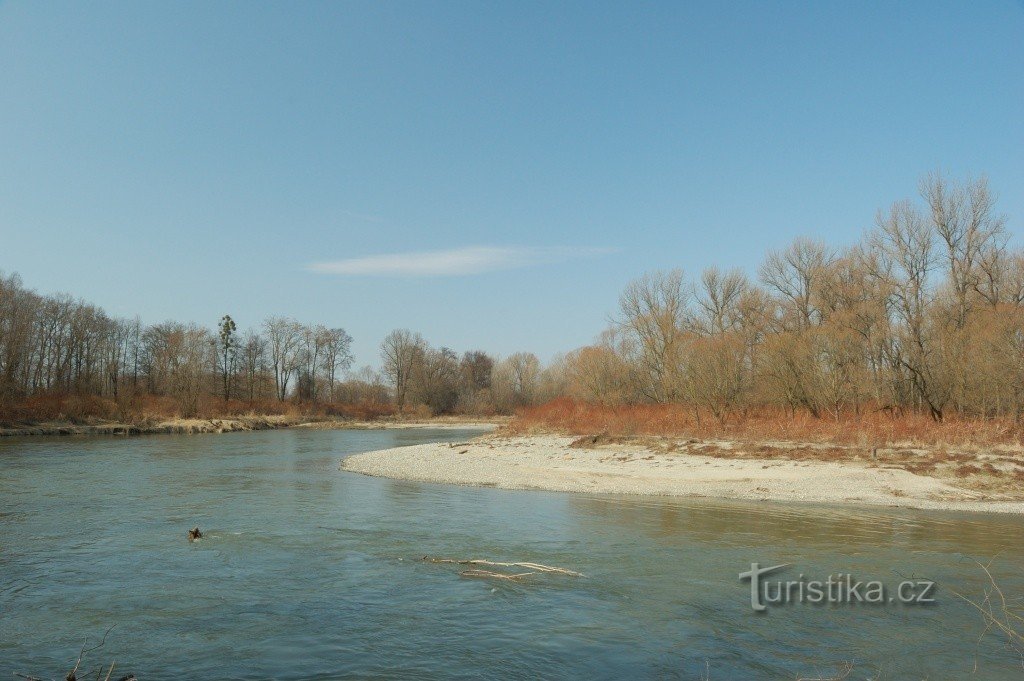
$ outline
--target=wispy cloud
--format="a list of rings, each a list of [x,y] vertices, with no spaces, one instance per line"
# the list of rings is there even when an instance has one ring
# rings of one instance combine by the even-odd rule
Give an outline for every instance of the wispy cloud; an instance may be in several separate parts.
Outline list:
[[[383,223],[385,219],[375,214],[361,213],[348,210],[341,210],[338,214],[353,220],[362,222],[379,223]]]
[[[311,263],[307,269],[315,273],[355,276],[404,276],[409,277],[470,275],[566,261],[573,258],[586,257],[609,253],[611,249],[587,248],[543,248],[472,246],[446,250],[384,254],[341,260]]]

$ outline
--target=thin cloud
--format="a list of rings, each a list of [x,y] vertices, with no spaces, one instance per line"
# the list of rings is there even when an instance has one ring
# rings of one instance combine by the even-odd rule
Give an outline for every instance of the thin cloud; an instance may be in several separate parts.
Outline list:
[[[380,223],[384,222],[384,218],[374,214],[360,213],[347,210],[341,210],[339,214],[358,221],[374,223]]]
[[[610,249],[582,248],[541,248],[476,246],[446,250],[385,254],[342,260],[312,263],[306,268],[314,273],[354,276],[401,276],[410,277],[471,275],[559,262],[575,258],[592,256],[610,252]]]

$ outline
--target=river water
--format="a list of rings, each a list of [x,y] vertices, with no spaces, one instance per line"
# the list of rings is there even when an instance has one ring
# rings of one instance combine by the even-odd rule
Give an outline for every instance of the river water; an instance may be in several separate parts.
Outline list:
[[[116,660],[115,675],[133,672],[141,679],[532,678],[635,678],[732,679],[826,677],[852,663],[852,678],[1023,678],[1021,659],[993,632],[983,636],[983,618],[955,592],[981,598],[987,579],[973,559],[988,561],[1008,598],[1024,597],[1024,521],[1018,517],[548,493],[468,488],[377,479],[338,470],[340,461],[351,453],[424,442],[466,439],[473,431],[410,429],[367,431],[286,430],[199,436],[157,436],[134,438],[37,438],[0,440],[0,678],[15,672],[62,679],[86,642],[93,646],[114,625],[101,649],[85,656],[83,670]],[[751,565],[793,564],[780,575],[820,580],[839,572],[896,585],[905,578],[936,579],[935,605],[780,605],[758,614],[750,608],[750,586],[737,577]],[[585,578],[535,574],[520,583],[462,578],[457,566],[421,562],[422,555],[532,561],[579,570]],[[198,524],[206,537],[190,545],[185,532]]]

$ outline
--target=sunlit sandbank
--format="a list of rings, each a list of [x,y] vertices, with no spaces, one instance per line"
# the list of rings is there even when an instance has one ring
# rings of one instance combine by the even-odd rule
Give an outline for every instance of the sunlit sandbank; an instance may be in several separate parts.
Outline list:
[[[500,432],[465,442],[417,445],[360,454],[344,459],[342,469],[369,475],[418,481],[504,488],[596,493],[675,496],[882,506],[1024,514],[1024,502],[1008,494],[968,488],[949,480],[914,473],[880,461],[833,461],[758,457],[752,447],[748,455],[739,443],[709,442],[720,454],[708,455],[660,449],[645,443],[615,443],[591,447],[573,446],[574,438],[555,434],[510,436]]]

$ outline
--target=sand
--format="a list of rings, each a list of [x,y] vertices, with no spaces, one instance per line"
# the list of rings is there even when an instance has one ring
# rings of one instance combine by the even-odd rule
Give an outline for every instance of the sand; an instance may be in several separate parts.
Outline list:
[[[317,430],[380,429],[494,429],[504,420],[497,419],[487,421],[441,417],[436,419],[357,421],[341,419],[324,419],[309,421],[309,417],[273,415],[249,415],[206,419],[192,418],[176,418],[134,423],[110,421],[98,421],[93,423],[47,422],[0,427],[0,437],[54,436],[173,434],[209,434],[287,428],[296,428]]]
[[[640,444],[614,445],[590,449],[569,447],[574,438],[556,435],[505,436],[502,432],[482,436],[468,442],[417,445],[353,455],[343,460],[342,469],[368,475],[417,481],[517,489],[610,494],[652,495],[885,506],[982,512],[1024,513],[1024,502],[961,487],[950,482],[872,463],[713,457],[686,453],[656,451]]]
[[[197,419],[175,418],[142,423],[130,423],[111,421],[100,421],[89,423],[45,422],[0,428],[0,437],[14,437],[67,435],[132,435],[155,434],[194,434],[217,433],[263,430],[297,426],[299,421],[293,417],[269,415],[270,416],[242,416],[211,419]]]

